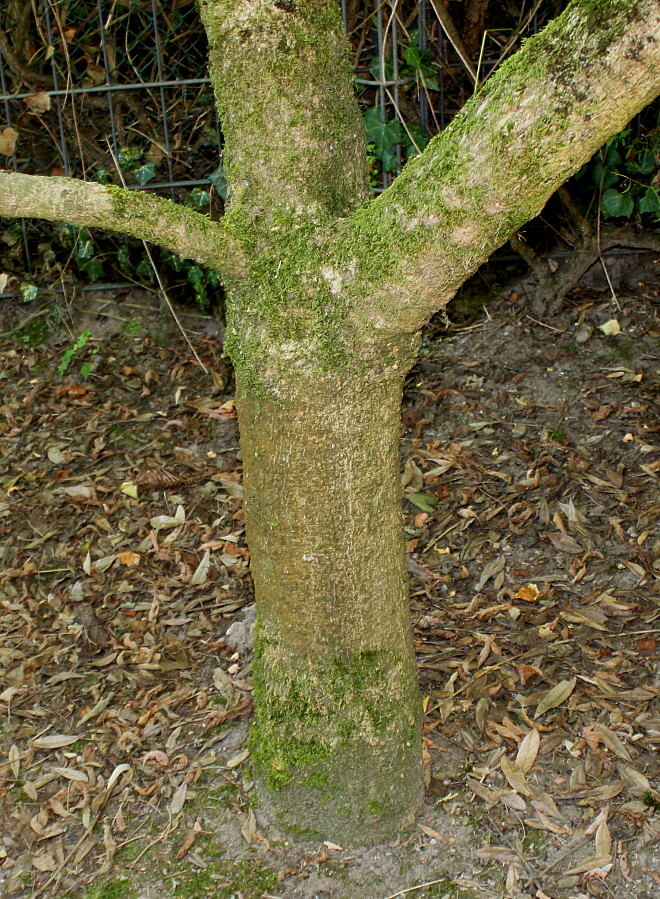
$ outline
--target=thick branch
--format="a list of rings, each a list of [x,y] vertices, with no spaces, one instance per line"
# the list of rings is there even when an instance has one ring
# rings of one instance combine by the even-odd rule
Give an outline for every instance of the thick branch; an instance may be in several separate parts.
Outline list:
[[[460,285],[501,245],[527,221],[540,212],[550,195],[608,139],[660,93],[660,0],[574,0],[564,13],[508,60],[443,133],[432,140],[423,154],[408,164],[389,190],[351,215],[339,239],[339,251],[325,274],[334,291],[349,291],[355,320],[364,328],[390,332],[413,331],[450,300]]]
[[[103,228],[150,241],[209,267],[229,278],[240,273],[243,267],[241,253],[237,243],[220,222],[213,222],[206,217],[166,199],[147,193],[66,178],[25,175],[0,171],[0,217],[35,217],[55,221],[63,221],[79,226]]]
[[[355,98],[352,69],[337,0],[241,0],[200,0],[199,9],[209,40],[210,72],[217,98],[224,139],[223,160],[231,194],[232,215],[243,214],[262,228],[267,239],[298,222],[318,223],[348,213],[369,195],[364,128]]]

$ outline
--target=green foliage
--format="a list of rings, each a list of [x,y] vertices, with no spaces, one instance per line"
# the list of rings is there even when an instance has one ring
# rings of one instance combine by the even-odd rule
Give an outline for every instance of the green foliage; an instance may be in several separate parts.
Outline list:
[[[428,50],[420,48],[417,43],[418,29],[410,29],[409,34],[410,42],[402,51],[403,61],[398,70],[398,74],[403,90],[409,89],[413,86],[423,87],[429,90],[439,90],[436,67]],[[384,58],[384,77],[388,82],[394,79],[394,66],[393,59],[391,55]],[[377,56],[372,59],[370,66],[370,72],[378,82],[381,78],[381,58]]]
[[[397,161],[396,149],[397,145],[402,145],[405,159],[409,159],[423,150],[428,141],[421,127],[413,123],[407,123],[405,127],[398,119],[388,119],[382,121],[378,109],[370,108],[364,114],[365,129],[370,156],[370,160],[376,161],[385,172],[395,172],[397,168]]]
[[[77,354],[87,343],[92,333],[88,331],[83,331],[76,340],[63,354],[58,367],[58,372],[61,379],[69,368],[74,358]],[[91,366],[88,362],[89,367],[86,375],[81,371],[84,380],[90,374]]]
[[[384,171],[389,172],[396,172],[397,166],[396,145],[403,141],[403,129],[399,120],[389,120],[381,121],[380,114],[376,108],[370,108],[364,114],[365,129],[368,143],[372,149],[374,157],[379,161]]]
[[[590,208],[596,202],[604,219],[627,219],[640,218],[643,224],[654,225],[660,222],[660,191],[657,185],[660,154],[660,122],[656,121],[656,127],[641,134],[635,132],[629,127],[609,140],[575,176],[583,205]]]
[[[23,281],[20,286],[20,291],[24,302],[28,303],[33,301],[37,298],[38,292],[38,287],[30,282]]]
[[[200,266],[189,260],[185,260],[172,252],[164,252],[161,258],[163,263],[176,273],[181,273],[185,275],[185,280],[193,289],[197,304],[202,311],[208,311],[211,307],[211,292],[219,290],[221,286],[219,276],[215,271]]]

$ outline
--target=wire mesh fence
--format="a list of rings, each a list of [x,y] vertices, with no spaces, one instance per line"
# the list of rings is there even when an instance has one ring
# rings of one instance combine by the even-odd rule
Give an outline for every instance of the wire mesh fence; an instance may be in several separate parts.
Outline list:
[[[216,216],[222,213],[222,191],[218,173],[222,141],[206,67],[206,38],[192,0],[12,0],[0,7],[0,166],[22,172],[70,176],[124,184],[130,189],[156,191]],[[410,156],[420,151],[432,135],[443,129],[473,91],[514,48],[562,3],[539,0],[530,8],[524,0],[503,5],[492,27],[485,28],[488,0],[465,0],[452,15],[440,0],[341,0],[343,22],[352,44],[357,91],[364,110],[374,190],[384,189]],[[5,267],[32,273],[42,265],[45,248],[71,248],[71,229],[59,229],[44,223],[20,221],[0,227],[0,256]],[[118,264],[78,266],[87,277],[117,279],[122,273],[121,253]]]

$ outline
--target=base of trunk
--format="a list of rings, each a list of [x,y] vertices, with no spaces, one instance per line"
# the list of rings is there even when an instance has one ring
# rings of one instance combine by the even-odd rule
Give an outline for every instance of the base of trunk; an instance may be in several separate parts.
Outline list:
[[[251,736],[252,754],[261,809],[272,824],[299,838],[325,839],[348,845],[374,844],[397,837],[411,825],[421,806],[422,778],[420,746],[421,708],[413,660],[392,658],[390,654],[366,652],[351,660],[283,659],[274,647],[266,644],[262,636],[257,641],[255,680],[256,715]]]

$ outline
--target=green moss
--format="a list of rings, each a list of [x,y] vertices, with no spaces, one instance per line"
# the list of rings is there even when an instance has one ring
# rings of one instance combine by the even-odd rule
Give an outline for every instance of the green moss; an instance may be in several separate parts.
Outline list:
[[[87,899],[133,899],[137,896],[137,892],[128,879],[116,878],[118,879],[108,880],[100,886],[95,886],[87,890],[86,895]]]
[[[233,899],[239,890],[245,899],[260,899],[264,895],[274,891],[277,885],[277,874],[257,859],[247,859],[239,862],[228,859],[209,859],[209,847],[207,843],[205,858],[208,862],[208,866],[202,870],[178,872],[171,882],[173,888],[172,895],[175,899],[207,899],[211,896],[215,899]]]
[[[450,878],[443,878],[425,888],[421,894],[422,899],[475,899],[475,895],[473,891],[463,889]]]
[[[547,840],[547,834],[540,830],[532,828],[527,830],[527,831],[523,840],[523,848],[526,850],[530,850],[536,852],[542,847],[544,846]]]
[[[415,746],[418,738],[418,711],[413,694],[397,681],[401,676],[401,664],[386,655],[368,651],[351,661],[336,659],[318,666],[309,660],[292,666],[289,662],[273,662],[271,648],[261,633],[255,639],[254,690],[256,709],[250,742],[255,768],[268,789],[279,790],[296,779],[307,788],[318,791],[329,799],[328,787],[335,783],[331,773],[338,758],[355,752],[354,761],[358,765],[361,748],[368,754],[371,744],[389,731],[399,733],[398,742],[405,743],[409,734]],[[264,670],[264,658],[270,654],[267,676]]]

